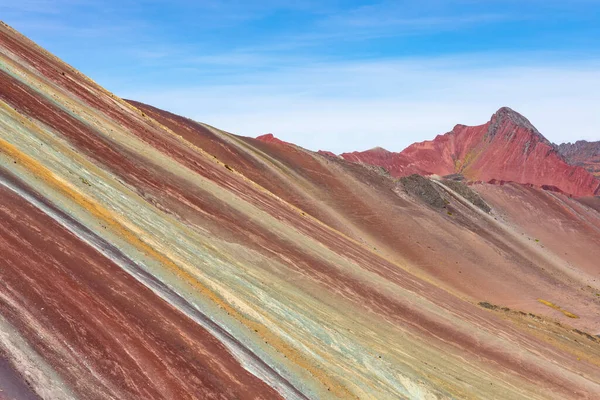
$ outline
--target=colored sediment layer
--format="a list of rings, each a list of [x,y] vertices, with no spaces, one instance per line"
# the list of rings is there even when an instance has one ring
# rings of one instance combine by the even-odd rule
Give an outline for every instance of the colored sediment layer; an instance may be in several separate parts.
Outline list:
[[[441,183],[437,183],[452,211],[441,212],[402,192],[393,179],[374,170],[277,141],[242,138],[145,105],[119,99],[7,27],[0,26],[0,36],[0,354],[0,385],[15,388],[24,381],[31,395],[43,398],[121,399],[252,398],[368,399],[405,398],[597,398],[600,394],[600,348],[593,335],[600,329],[594,284],[599,271],[579,256],[583,250],[599,252],[600,217],[593,208],[557,193],[512,185],[475,187],[499,215],[487,215]],[[512,196],[559,221],[551,237],[536,231],[537,243],[524,235],[535,228],[508,199]],[[479,307],[482,300],[536,314],[536,320]],[[564,256],[560,253],[573,230],[580,233],[578,254]],[[575,321],[536,299],[547,299],[580,316]],[[576,332],[591,332],[590,339]]]

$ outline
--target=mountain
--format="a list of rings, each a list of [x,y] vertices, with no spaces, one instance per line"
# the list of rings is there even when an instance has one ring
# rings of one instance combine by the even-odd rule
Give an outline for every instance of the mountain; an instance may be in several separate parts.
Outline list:
[[[396,177],[408,176],[413,174],[426,175],[430,175],[431,173],[412,161],[409,157],[404,155],[401,153],[394,153],[380,147],[377,147],[372,149],[361,152],[344,153],[340,156],[348,161],[380,166],[384,168]]]
[[[268,136],[260,140],[236,135],[142,103],[119,98],[5,25],[0,25],[0,397],[43,399],[413,399],[430,398],[563,399],[600,398],[600,289],[598,263],[600,249],[600,198],[579,199],[513,182],[498,185],[429,178],[417,175],[396,180],[381,168],[354,163],[329,154],[319,154]]]
[[[558,151],[569,164],[583,167],[585,169],[597,177],[600,177],[600,141],[596,142],[590,142],[581,140],[574,143],[565,143],[558,146]]]
[[[268,133],[270,134],[265,134],[257,137],[256,139],[267,143],[274,143],[289,144],[286,142],[282,141],[274,136],[272,133]]]
[[[553,145],[523,116],[509,108],[505,107],[497,111],[486,124],[472,127],[457,124],[451,132],[438,136],[434,140],[413,144],[398,154],[380,149],[368,150],[364,152],[345,153],[341,155],[344,159],[385,167],[394,177],[406,176],[413,173],[445,175],[461,174],[470,181],[509,181],[540,186],[556,187],[566,193],[576,196],[591,196],[597,194],[600,188],[600,180],[579,166],[570,165]]]

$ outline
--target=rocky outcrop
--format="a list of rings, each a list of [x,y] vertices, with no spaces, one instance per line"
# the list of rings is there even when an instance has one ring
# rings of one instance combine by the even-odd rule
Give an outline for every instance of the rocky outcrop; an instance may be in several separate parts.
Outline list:
[[[417,174],[413,174],[409,176],[400,178],[399,183],[406,193],[418,199],[435,208],[444,208],[447,203],[447,200],[443,198],[436,186],[427,178]]]
[[[442,181],[444,185],[460,195],[474,205],[488,214],[491,210],[490,206],[473,190],[469,186],[462,182],[455,180],[450,179]]]
[[[600,176],[600,141],[594,142],[590,142],[583,140],[581,140],[574,143],[563,143],[557,147],[558,151],[565,159],[569,164],[582,167],[596,176]]]
[[[289,143],[281,140],[275,137],[272,133],[269,133],[256,137],[257,140],[267,143],[287,144],[291,144]]]

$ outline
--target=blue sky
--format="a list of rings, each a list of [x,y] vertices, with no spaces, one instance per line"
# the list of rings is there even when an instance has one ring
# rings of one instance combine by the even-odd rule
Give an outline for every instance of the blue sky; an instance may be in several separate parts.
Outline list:
[[[397,152],[414,141],[426,140],[450,130],[456,123],[483,124],[497,108],[507,105],[526,115],[551,141],[600,140],[600,0],[493,0],[351,1],[331,0],[196,1],[0,0],[0,18],[118,95],[158,106],[239,134],[253,136],[270,132],[281,138],[314,150],[325,149],[341,152],[381,146]]]

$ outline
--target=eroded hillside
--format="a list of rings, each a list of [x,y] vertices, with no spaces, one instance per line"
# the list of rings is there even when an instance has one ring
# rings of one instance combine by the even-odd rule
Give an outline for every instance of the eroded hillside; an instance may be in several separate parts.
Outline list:
[[[599,284],[600,216],[593,202],[517,184],[460,186],[440,180],[421,178],[412,191],[379,168],[371,168],[278,141],[243,138],[136,102],[125,102],[4,25],[0,29],[0,363],[0,386],[32,397],[97,399],[290,398],[359,398],[363,399],[422,398],[596,398],[600,397]],[[419,196],[421,184],[440,201],[432,205]]]

